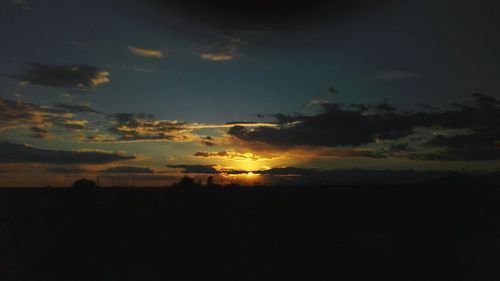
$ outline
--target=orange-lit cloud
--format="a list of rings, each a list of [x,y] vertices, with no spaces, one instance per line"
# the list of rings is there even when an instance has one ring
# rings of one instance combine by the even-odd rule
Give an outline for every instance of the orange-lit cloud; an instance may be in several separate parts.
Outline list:
[[[128,49],[131,53],[136,55],[145,57],[162,58],[163,56],[163,52],[162,54],[161,50],[144,48],[139,47],[135,47],[129,46]]]
[[[230,61],[236,59],[238,55],[241,42],[240,38],[227,38],[219,42],[215,42],[202,47],[197,52],[203,60],[218,62],[223,61]]]
[[[208,145],[214,145],[222,138],[208,137],[205,135],[199,135],[195,130],[208,129],[217,129],[230,128],[236,125],[246,127],[271,127],[276,125],[269,123],[242,122],[222,124],[196,123],[187,123],[174,120],[166,120],[154,119],[154,117],[144,114],[118,113],[114,115],[114,120],[111,125],[107,130],[111,134],[88,134],[88,138],[79,134],[78,139],[82,141],[95,142],[132,142],[155,141],[180,142],[199,142]]]
[[[235,55],[230,53],[202,53],[201,56],[202,59],[212,61],[229,61],[234,59],[235,57]]]
[[[228,160],[243,161],[257,161],[270,160],[277,157],[278,156],[266,155],[266,156],[254,154],[255,153],[249,152],[243,153],[232,150],[227,150],[229,151],[209,152],[197,152],[192,156],[198,157],[211,158]]]
[[[51,127],[56,126],[67,129],[84,128],[87,122],[88,121],[74,119],[74,114],[64,110],[47,107],[19,101],[0,99],[0,132],[3,131],[14,128],[30,127],[31,128],[36,127],[35,131],[41,132],[42,128],[44,130]]]

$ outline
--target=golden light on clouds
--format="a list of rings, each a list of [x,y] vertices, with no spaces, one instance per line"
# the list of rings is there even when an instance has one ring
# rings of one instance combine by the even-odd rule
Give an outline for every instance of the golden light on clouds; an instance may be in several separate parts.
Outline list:
[[[163,53],[160,51],[162,50],[144,48],[138,47],[128,46],[128,50],[133,54],[140,56],[146,57],[161,58],[163,57]]]
[[[110,73],[106,71],[99,71],[96,75],[96,76],[90,79],[90,83],[89,83],[91,87],[95,87],[101,84],[109,83],[110,81],[109,77]]]
[[[234,59],[236,57],[232,54],[226,53],[202,53],[201,56],[203,60],[216,61],[229,61]]]
[[[243,172],[252,172],[260,170],[264,170],[270,166],[289,164],[286,156],[284,156],[266,153],[246,152],[241,152],[230,149],[228,150],[209,152],[197,152],[193,154],[193,156],[200,159],[204,158],[211,161],[207,163],[217,163],[225,168],[220,171],[227,170],[237,170]]]

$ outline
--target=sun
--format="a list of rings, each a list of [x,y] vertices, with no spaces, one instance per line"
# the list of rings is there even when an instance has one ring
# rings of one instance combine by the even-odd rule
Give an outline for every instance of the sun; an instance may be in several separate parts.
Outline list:
[[[255,176],[255,174],[251,171],[250,171],[246,173],[246,176],[251,177]]]

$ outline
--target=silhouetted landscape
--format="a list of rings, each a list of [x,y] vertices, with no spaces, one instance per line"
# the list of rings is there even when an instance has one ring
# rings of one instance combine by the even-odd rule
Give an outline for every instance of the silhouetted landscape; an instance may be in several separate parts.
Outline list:
[[[187,176],[171,187],[161,188],[99,188],[92,180],[79,180],[70,188],[0,189],[1,222],[0,227],[0,274],[4,280],[291,280],[496,280],[500,275],[498,252],[500,248],[500,190],[497,184],[481,183],[473,178],[455,172],[442,179],[424,184],[335,186],[224,186],[213,183],[213,179],[202,185]]]

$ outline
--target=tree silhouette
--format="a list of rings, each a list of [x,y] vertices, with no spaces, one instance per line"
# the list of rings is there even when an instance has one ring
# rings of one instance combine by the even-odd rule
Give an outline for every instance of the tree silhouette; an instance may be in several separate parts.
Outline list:
[[[75,181],[71,187],[71,189],[80,190],[94,190],[98,188],[98,185],[94,181],[84,178],[83,178]]]
[[[214,183],[214,178],[211,174],[207,179],[206,182],[206,186],[212,186],[216,183]]]
[[[200,187],[201,185],[200,183],[196,183],[194,179],[186,175],[184,177],[179,180],[179,182],[173,184],[174,187],[185,188],[191,188]]]

